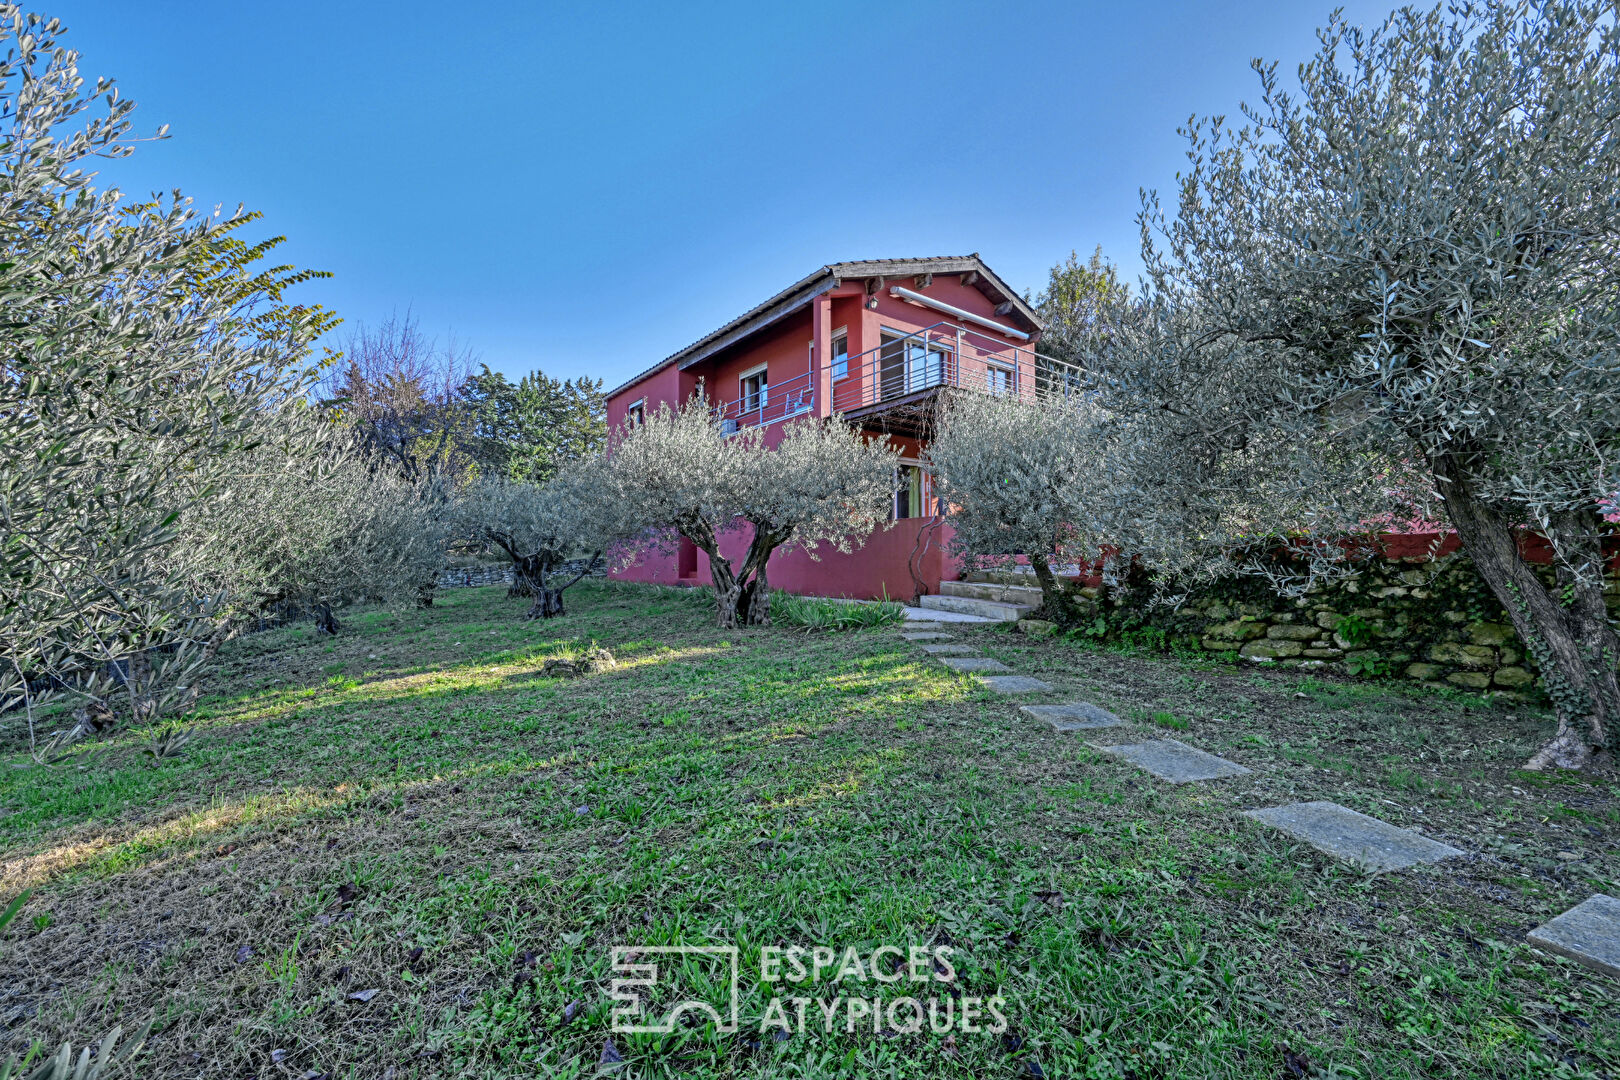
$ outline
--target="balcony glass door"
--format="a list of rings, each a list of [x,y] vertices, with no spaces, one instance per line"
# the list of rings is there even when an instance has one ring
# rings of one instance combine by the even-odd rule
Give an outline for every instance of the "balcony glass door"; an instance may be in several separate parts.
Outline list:
[[[880,373],[881,396],[884,400],[903,396],[940,385],[944,382],[949,350],[937,344],[925,342],[920,338],[886,330],[881,336]]]

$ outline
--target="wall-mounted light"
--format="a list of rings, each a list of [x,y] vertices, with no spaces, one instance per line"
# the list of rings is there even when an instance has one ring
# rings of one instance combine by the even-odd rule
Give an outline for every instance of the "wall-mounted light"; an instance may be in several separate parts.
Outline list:
[[[878,306],[878,299],[876,295],[867,297],[865,305],[868,310],[876,310]]]

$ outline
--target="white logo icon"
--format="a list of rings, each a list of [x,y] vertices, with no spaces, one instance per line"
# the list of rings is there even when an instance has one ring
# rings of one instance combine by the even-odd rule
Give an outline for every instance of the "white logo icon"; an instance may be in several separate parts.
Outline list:
[[[738,1009],[739,960],[736,946],[615,946],[612,951],[612,969],[614,974],[609,993],[615,1004],[612,1015],[612,1031],[624,1033],[672,1033],[684,1013],[707,1014],[721,1033],[734,1033],[739,1029]],[[643,987],[674,986],[688,989],[700,987],[715,989],[722,978],[728,991],[729,1011],[724,1017],[709,1001],[690,997],[674,1002],[661,1017],[644,1014]]]

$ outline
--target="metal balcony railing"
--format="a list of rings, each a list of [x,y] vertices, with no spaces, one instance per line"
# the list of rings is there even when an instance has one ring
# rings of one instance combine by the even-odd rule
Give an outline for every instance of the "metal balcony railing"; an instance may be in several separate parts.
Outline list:
[[[1083,368],[952,324],[941,322],[915,332],[887,337],[880,345],[848,358],[832,376],[832,412],[845,413],[863,411],[948,386],[1033,401],[1082,394],[1091,383]],[[802,375],[715,406],[716,416],[730,433],[749,426],[762,426],[816,412],[816,373],[813,366]]]
[[[952,324],[942,322],[910,334],[893,336],[876,347],[848,359],[847,374],[835,380],[833,388],[833,411],[847,413],[907,398],[944,386],[1033,400],[1055,396],[1068,397],[1090,385],[1083,368]]]
[[[763,426],[814,412],[815,380],[813,370],[804,374],[779,384],[766,386],[757,392],[745,395],[734,401],[716,403],[716,415],[728,434],[748,426]]]

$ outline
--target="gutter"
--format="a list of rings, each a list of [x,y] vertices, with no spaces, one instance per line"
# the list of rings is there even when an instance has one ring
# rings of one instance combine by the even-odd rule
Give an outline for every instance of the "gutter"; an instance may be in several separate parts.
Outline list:
[[[895,286],[890,288],[891,296],[907,300],[939,311],[990,329],[1000,334],[1027,342],[1031,339],[1029,334],[906,288]]]

